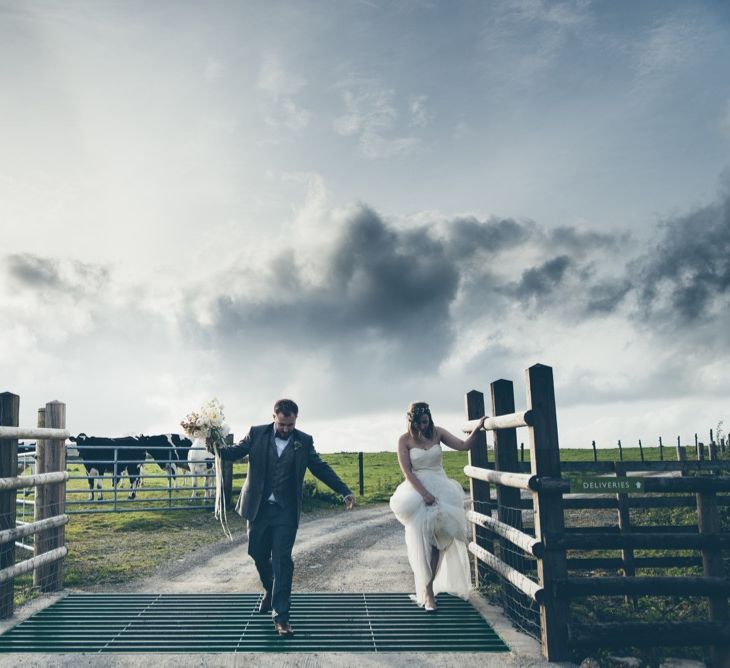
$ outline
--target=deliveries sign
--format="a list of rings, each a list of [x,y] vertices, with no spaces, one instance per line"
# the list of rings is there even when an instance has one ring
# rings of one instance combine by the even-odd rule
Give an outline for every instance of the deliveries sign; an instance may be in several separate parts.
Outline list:
[[[580,477],[571,479],[570,493],[579,493],[608,494],[640,492],[644,491],[644,480],[639,478],[619,477],[610,478],[606,477],[593,476],[591,477]]]

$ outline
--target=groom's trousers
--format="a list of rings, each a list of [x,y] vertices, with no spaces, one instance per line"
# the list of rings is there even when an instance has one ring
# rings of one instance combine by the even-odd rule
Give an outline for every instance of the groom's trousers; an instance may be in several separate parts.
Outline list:
[[[289,616],[293,570],[292,550],[298,526],[293,509],[282,508],[274,503],[264,502],[260,508],[254,521],[248,525],[248,553],[253,558],[263,586],[267,592],[271,593],[274,620],[278,622],[288,621]]]

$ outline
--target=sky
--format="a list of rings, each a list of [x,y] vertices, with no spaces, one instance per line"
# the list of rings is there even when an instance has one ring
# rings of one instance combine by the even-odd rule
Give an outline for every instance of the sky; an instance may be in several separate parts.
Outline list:
[[[372,0],[224,1],[0,0],[0,389],[20,395],[21,426],[35,426],[37,408],[54,399],[66,402],[68,430],[106,436],[179,432],[181,418],[216,396],[236,436],[270,419],[274,400],[288,396],[300,403],[299,425],[322,451],[394,450],[411,400],[429,401],[437,424],[460,434],[467,390],[488,392],[492,380],[513,380],[518,411],[526,408],[525,370],[536,362],[553,367],[561,447],[655,444],[709,438],[709,430],[730,427],[730,67],[730,5],[722,1]]]

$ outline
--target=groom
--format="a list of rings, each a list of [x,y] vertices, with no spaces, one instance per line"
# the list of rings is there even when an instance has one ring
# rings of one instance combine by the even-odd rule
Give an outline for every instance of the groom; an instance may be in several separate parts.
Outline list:
[[[302,505],[303,480],[307,468],[319,479],[344,497],[344,502],[348,510],[354,506],[355,500],[352,492],[315,450],[311,436],[295,428],[298,412],[298,405],[290,399],[281,399],[274,404],[273,423],[252,427],[247,435],[237,445],[220,448],[221,459],[233,460],[248,456],[248,474],[236,507],[236,512],[248,521],[248,553],[253,558],[265,591],[259,609],[260,613],[272,612],[275,628],[280,636],[293,636],[293,630],[289,623],[289,614],[293,571],[292,550],[297,531]]]

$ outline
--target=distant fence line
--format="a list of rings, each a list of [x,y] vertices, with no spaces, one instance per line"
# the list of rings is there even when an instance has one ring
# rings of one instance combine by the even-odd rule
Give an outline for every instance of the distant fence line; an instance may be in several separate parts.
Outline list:
[[[698,461],[706,460],[705,454],[711,460],[718,460],[718,453],[725,453],[728,445],[725,437],[721,437],[719,443],[714,440],[714,430],[709,429],[710,441],[706,444],[698,439],[698,433],[694,433],[694,446],[681,445],[681,436],[676,436],[677,442],[674,448],[678,461],[686,461],[688,452],[693,448]],[[623,451],[626,447],[633,449],[638,448],[641,462],[645,461],[644,450],[659,450],[659,461],[664,461],[664,451],[669,447],[663,443],[663,438],[659,435],[657,445],[643,445],[642,439],[638,439],[637,446],[626,446],[622,444],[622,440],[618,438],[616,446],[598,447],[596,441],[592,440],[591,445],[594,463],[599,460],[599,453],[618,450],[619,461],[624,461]],[[525,443],[520,442],[520,461],[525,462]],[[493,451],[493,445],[488,449]]]

